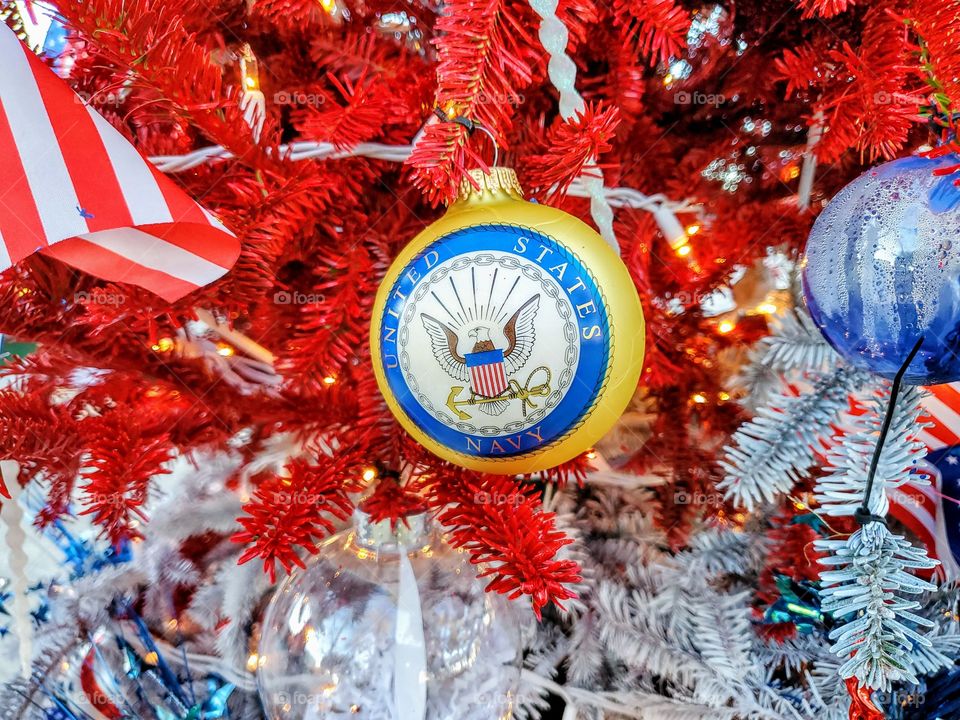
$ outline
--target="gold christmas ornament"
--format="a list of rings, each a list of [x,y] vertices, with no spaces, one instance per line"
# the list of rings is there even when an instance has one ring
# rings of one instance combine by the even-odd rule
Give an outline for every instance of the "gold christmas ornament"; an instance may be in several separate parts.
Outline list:
[[[644,354],[644,321],[635,286],[620,258],[594,230],[573,216],[555,208],[525,201],[513,169],[493,166],[489,175],[477,169],[469,174],[478,187],[466,181],[445,215],[417,235],[393,262],[380,287],[372,314],[371,345],[376,379],[391,411],[415,440],[440,457],[470,469],[503,474],[533,473],[558,465],[591,448],[618,419],[636,390]]]

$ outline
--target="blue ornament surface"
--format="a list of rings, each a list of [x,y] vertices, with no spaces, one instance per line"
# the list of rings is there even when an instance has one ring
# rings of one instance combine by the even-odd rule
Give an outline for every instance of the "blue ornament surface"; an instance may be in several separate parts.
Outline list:
[[[938,384],[960,380],[960,189],[954,185],[955,176],[936,176],[934,170],[956,164],[959,158],[954,155],[936,159],[910,157],[889,162],[868,171],[841,190],[816,220],[808,240],[802,264],[803,291],[810,314],[830,344],[849,362],[891,380],[922,335],[922,347],[909,367],[903,381],[912,384]]]
[[[508,457],[528,453],[566,436],[594,406],[604,381],[612,347],[604,298],[592,274],[579,258],[552,238],[529,228],[505,224],[484,224],[453,231],[430,244],[404,268],[390,292],[379,327],[383,370],[392,396],[407,415],[432,438],[456,452],[477,457]]]

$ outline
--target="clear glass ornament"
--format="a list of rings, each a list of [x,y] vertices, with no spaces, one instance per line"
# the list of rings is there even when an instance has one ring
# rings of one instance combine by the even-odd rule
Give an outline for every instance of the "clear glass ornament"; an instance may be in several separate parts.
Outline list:
[[[358,512],[356,528],[329,538],[305,570],[294,571],[278,588],[264,614],[258,651],[258,687],[269,720],[497,720],[510,718],[519,681],[522,644],[518,619],[507,599],[485,591],[468,554],[454,549],[418,515],[392,529],[390,523],[371,523]]]

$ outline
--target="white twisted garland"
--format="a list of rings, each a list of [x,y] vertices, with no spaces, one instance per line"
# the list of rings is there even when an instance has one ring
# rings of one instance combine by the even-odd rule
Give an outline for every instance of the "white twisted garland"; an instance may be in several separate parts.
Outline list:
[[[22,677],[29,677],[33,652],[33,629],[27,597],[29,582],[26,569],[29,560],[25,550],[26,535],[22,525],[24,515],[19,499],[22,489],[18,481],[19,464],[10,460],[0,461],[0,473],[10,496],[0,507],[0,517],[6,528],[5,539],[9,557],[10,568],[14,627],[18,643],[18,652]]]
[[[575,86],[577,67],[566,51],[569,39],[568,29],[556,15],[558,0],[529,0],[532,8],[543,19],[539,31],[539,38],[549,56],[548,67],[548,76],[560,95],[559,108],[561,116],[568,121],[583,113],[585,109],[585,103]],[[613,212],[605,192],[602,169],[595,166],[590,174],[584,174],[579,178],[591,202],[591,214],[601,234],[619,255],[620,250],[613,226]],[[587,164],[593,164],[596,159],[592,157]]]

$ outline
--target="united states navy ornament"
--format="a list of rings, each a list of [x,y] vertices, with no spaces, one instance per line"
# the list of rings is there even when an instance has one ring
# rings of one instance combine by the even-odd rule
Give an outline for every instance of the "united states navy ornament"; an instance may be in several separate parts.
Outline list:
[[[589,449],[617,421],[636,389],[642,365],[644,345],[643,315],[634,285],[618,256],[596,232],[575,217],[554,208],[524,201],[514,171],[496,166],[489,175],[475,170],[471,174],[480,189],[467,182],[445,215],[411,241],[387,272],[376,299],[371,330],[372,355],[378,384],[393,414],[416,440],[442,458],[475,470],[507,474],[538,472],[566,461]]]

